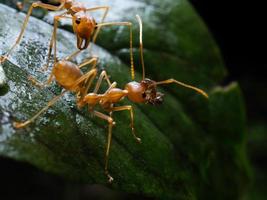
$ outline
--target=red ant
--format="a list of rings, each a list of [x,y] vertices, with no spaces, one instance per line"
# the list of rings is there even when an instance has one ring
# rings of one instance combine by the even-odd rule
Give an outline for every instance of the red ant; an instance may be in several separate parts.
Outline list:
[[[15,122],[14,125],[17,128],[21,128],[32,122],[42,113],[55,103],[65,92],[70,91],[76,93],[77,97],[77,103],[78,107],[82,107],[88,104],[89,111],[93,113],[96,116],[107,121],[109,125],[107,143],[105,157],[105,173],[109,182],[114,181],[108,170],[108,160],[112,136],[112,128],[115,123],[112,117],[112,113],[115,111],[129,110],[131,121],[131,127],[132,133],[137,142],[141,142],[141,139],[135,135],[134,126],[134,117],[132,105],[127,105],[115,107],[115,104],[122,100],[124,97],[128,97],[129,100],[135,103],[149,103],[153,105],[160,104],[163,102],[163,94],[156,90],[157,85],[164,84],[175,83],[184,87],[192,89],[199,93],[208,99],[208,95],[202,90],[193,86],[183,83],[173,79],[169,79],[157,82],[150,79],[145,78],[145,71],[143,55],[142,30],[142,23],[141,18],[137,15],[140,28],[140,51],[143,73],[143,79],[139,82],[134,81],[127,83],[124,89],[116,88],[116,82],[111,83],[107,75],[106,71],[102,71],[96,84],[95,88],[92,92],[88,93],[88,90],[91,88],[92,82],[95,78],[97,74],[96,63],[97,59],[95,57],[92,69],[84,75],[81,71],[80,68],[93,62],[90,60],[85,62],[79,66],[76,65],[71,62],[64,60],[58,62],[54,64],[48,83],[52,81],[53,75],[60,86],[61,85],[65,90],[60,95],[55,97],[50,101],[49,101],[47,106],[40,110],[38,113],[28,120],[22,123]],[[103,79],[107,81],[109,88],[103,94],[99,94],[98,91]],[[100,112],[93,109],[96,105],[100,105],[109,115]]]
[[[99,33],[101,27],[106,26],[112,26],[116,25],[125,26],[129,27],[130,31],[130,53],[131,65],[132,79],[134,79],[134,72],[132,42],[132,22],[111,22],[103,23],[107,15],[109,10],[109,6],[99,6],[90,8],[86,8],[84,4],[73,0],[59,0],[59,5],[53,5],[45,3],[39,1],[32,3],[29,9],[25,19],[20,33],[16,40],[15,44],[11,47],[5,55],[0,57],[0,63],[4,62],[19,43],[23,35],[29,20],[31,14],[33,9],[38,7],[49,10],[56,11],[63,10],[67,11],[63,13],[54,17],[54,28],[52,37],[50,41],[47,62],[46,66],[44,69],[45,71],[48,67],[52,49],[54,45],[54,63],[58,62],[57,61],[56,54],[56,36],[58,23],[60,19],[67,18],[71,19],[72,21],[73,30],[76,35],[77,39],[77,47],[79,50],[75,52],[66,58],[68,60],[77,55],[80,51],[85,49],[89,46],[91,39],[95,43],[97,37]],[[88,12],[96,11],[97,10],[105,10],[101,18],[100,23],[97,23],[94,18],[87,13]],[[23,6],[23,4],[18,4],[18,8]]]

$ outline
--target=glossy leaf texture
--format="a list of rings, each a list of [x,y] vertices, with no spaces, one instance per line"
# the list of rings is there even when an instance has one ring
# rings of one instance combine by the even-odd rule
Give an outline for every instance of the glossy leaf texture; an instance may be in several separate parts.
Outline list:
[[[75,104],[74,94],[67,94],[57,103],[27,128],[17,130],[12,127],[13,120],[26,120],[44,106],[55,95],[59,94],[61,90],[57,84],[42,90],[35,87],[26,79],[30,75],[44,81],[49,74],[38,71],[45,63],[52,27],[43,21],[31,18],[23,40],[7,62],[3,66],[6,74],[8,85],[7,92],[0,97],[0,155],[30,163],[45,171],[50,172],[81,183],[101,183],[118,190],[160,199],[200,199],[205,198],[238,199],[243,195],[250,173],[245,151],[246,139],[244,103],[238,84],[234,83],[222,88],[218,85],[227,75],[218,49],[204,24],[188,2],[183,0],[175,1],[139,1],[127,0],[118,7],[112,6],[109,20],[124,21],[131,20],[134,24],[134,44],[137,81],[141,79],[141,68],[138,55],[138,26],[134,16],[138,14],[143,18],[146,76],[154,80],[161,80],[172,78],[197,86],[207,91],[210,96],[209,100],[187,89],[174,85],[167,85],[159,90],[165,94],[163,105],[157,106],[132,104],[126,99],[118,105],[134,105],[136,133],[142,138],[142,144],[137,144],[131,135],[129,114],[127,111],[114,113],[115,124],[110,159],[110,171],[115,180],[112,185],[107,184],[103,169],[104,165],[104,153],[108,123],[92,116],[86,109],[79,110]],[[127,29],[115,27],[107,28],[102,29],[97,42],[100,46],[93,45],[92,53],[85,52],[74,60],[78,63],[94,54],[100,57],[99,71],[106,69],[112,81],[116,81],[121,88],[131,80],[129,66],[129,33]],[[24,15],[1,4],[0,54],[3,54],[15,40],[24,19]],[[75,50],[76,40],[73,34],[66,31],[58,30],[58,57],[63,58]],[[113,1],[114,4],[122,1]]]

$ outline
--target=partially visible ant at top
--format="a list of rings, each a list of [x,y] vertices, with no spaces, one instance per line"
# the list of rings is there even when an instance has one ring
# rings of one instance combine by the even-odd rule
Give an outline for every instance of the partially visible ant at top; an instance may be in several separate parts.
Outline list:
[[[62,86],[64,90],[60,95],[55,97],[50,101],[48,102],[47,106],[42,109],[35,115],[29,119],[23,122],[15,122],[14,125],[17,128],[21,128],[26,126],[31,123],[40,115],[59,100],[59,98],[63,96],[65,92],[70,91],[76,93],[77,105],[80,108],[87,105],[89,110],[94,116],[107,121],[109,125],[108,132],[105,156],[105,173],[110,183],[114,180],[110,174],[108,168],[108,161],[112,137],[112,129],[115,124],[115,122],[112,117],[113,112],[120,111],[129,111],[131,121],[130,125],[133,135],[137,142],[141,142],[140,138],[136,136],[134,126],[134,113],[131,105],[115,106],[115,104],[127,97],[131,102],[138,103],[148,103],[152,105],[157,105],[163,103],[163,94],[157,91],[157,85],[175,83],[179,85],[193,90],[207,98],[209,96],[202,90],[193,86],[183,83],[174,79],[169,79],[162,81],[156,81],[146,78],[145,77],[145,71],[143,53],[142,30],[142,23],[141,18],[137,15],[137,19],[139,24],[140,36],[140,55],[143,72],[143,76],[141,82],[131,81],[125,85],[124,90],[116,87],[117,83],[115,82],[111,83],[106,71],[102,71],[95,85],[95,89],[88,93],[97,74],[96,62],[86,61],[78,66],[69,61],[63,60],[54,64],[52,72],[49,79],[50,84],[54,77],[58,84]],[[106,80],[109,86],[107,90],[104,93],[100,94],[98,92],[103,80]],[[79,69],[92,62],[94,67],[85,74]],[[94,110],[98,104],[107,114]],[[37,81],[35,85],[40,85]]]
[[[25,0],[21,1],[17,1],[16,4],[16,8],[21,11],[24,9],[25,5],[25,4],[30,2],[30,0]],[[41,0],[42,3],[50,4],[55,6],[59,6],[60,5],[60,1],[56,0]]]
[[[86,8],[83,3],[72,0],[57,0],[58,4],[49,4],[47,0],[43,1],[45,0],[32,3],[29,9],[25,19],[20,33],[16,40],[15,44],[9,49],[5,55],[0,57],[0,63],[4,62],[19,43],[23,35],[29,20],[29,18],[34,8],[41,8],[53,11],[66,10],[65,12],[54,17],[54,28],[52,36],[49,47],[47,61],[46,65],[42,70],[47,70],[49,63],[52,50],[53,48],[54,52],[54,63],[58,62],[57,61],[56,53],[57,53],[56,45],[57,35],[57,28],[59,20],[64,18],[68,18],[72,20],[72,24],[73,30],[76,35],[77,39],[77,48],[79,49],[66,58],[66,60],[69,60],[78,54],[82,50],[86,49],[89,46],[91,39],[94,44],[99,33],[101,27],[106,26],[116,26],[116,25],[129,27],[130,33],[130,51],[131,69],[132,79],[134,79],[134,66],[133,62],[132,35],[132,22],[104,22],[109,10],[109,6],[99,6],[90,8]],[[95,20],[88,12],[98,11],[96,10],[102,10],[104,11],[99,24]],[[16,5],[22,8],[24,3]]]

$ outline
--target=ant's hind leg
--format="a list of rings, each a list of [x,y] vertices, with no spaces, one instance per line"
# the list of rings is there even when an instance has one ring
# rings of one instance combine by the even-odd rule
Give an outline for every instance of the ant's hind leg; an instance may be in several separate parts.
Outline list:
[[[50,107],[53,105],[65,94],[66,90],[64,91],[60,94],[61,95],[56,96],[51,100],[49,101],[47,105],[32,117],[29,119],[23,122],[14,122],[13,125],[15,128],[22,128],[26,126],[32,122],[39,116],[44,112]]]
[[[0,63],[3,63],[8,58],[11,53],[19,43],[22,38],[23,35],[29,20],[30,15],[31,15],[33,9],[39,7],[45,9],[55,10],[59,10],[63,8],[64,4],[63,3],[57,7],[58,6],[54,6],[47,4],[46,4],[39,2],[34,2],[29,9],[25,19],[20,33],[16,40],[15,44],[9,49],[5,55],[0,57]]]
[[[134,117],[133,110],[132,106],[128,105],[124,105],[126,106],[115,107],[111,108],[111,111],[118,111],[129,110],[131,119],[131,124],[130,124],[132,132],[132,133],[134,137],[138,143],[141,143],[141,139],[140,138],[136,136],[134,126]]]
[[[106,147],[105,160],[105,168],[104,168],[106,176],[107,176],[109,184],[110,183],[114,180],[113,179],[112,177],[109,173],[108,168],[108,161],[110,149],[112,137],[112,128],[115,123],[113,119],[109,116],[104,114],[97,111],[93,111],[95,116],[96,116],[107,121],[109,123],[108,134]]]

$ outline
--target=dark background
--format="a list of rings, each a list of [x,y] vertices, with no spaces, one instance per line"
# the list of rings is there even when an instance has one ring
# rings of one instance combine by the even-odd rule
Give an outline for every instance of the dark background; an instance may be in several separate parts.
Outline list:
[[[259,200],[260,199],[266,199],[267,195],[266,187],[267,183],[267,104],[267,81],[266,76],[267,62],[266,58],[267,54],[266,48],[267,44],[266,39],[266,21],[267,17],[266,12],[266,7],[264,1],[232,0],[226,0],[222,1],[214,0],[189,0],[193,5],[199,14],[204,20],[215,39],[220,49],[229,73],[227,78],[223,84],[227,84],[231,81],[238,81],[243,92],[247,111],[247,133],[248,143],[247,147],[248,155],[250,159],[252,167],[252,175],[251,186],[247,195],[247,199]]]
[[[265,72],[267,66],[266,35],[265,28],[267,24],[266,21],[266,12],[263,2],[234,0],[229,1],[207,0],[190,0],[211,31],[220,48],[227,68],[229,73],[222,85],[225,85],[232,81],[238,81],[243,92],[247,108],[248,142],[247,150],[250,158],[253,169],[253,177],[247,199],[263,199],[267,194],[264,187],[267,185],[267,174],[265,169],[267,169],[267,151],[265,143],[267,142],[267,127],[266,123],[267,115],[267,93],[266,95],[267,84]],[[33,167],[27,164],[16,162],[8,159],[0,158],[1,196],[5,199],[9,199],[17,197],[21,199],[109,199],[111,197],[106,195],[98,196],[97,191],[101,194],[105,193],[113,196],[115,198],[126,199],[140,199],[125,194],[121,195],[117,193],[98,186],[83,186],[73,183],[69,183],[55,176],[44,173]]]
[[[264,71],[267,67],[266,54],[266,21],[267,17],[265,7],[263,1],[257,2],[257,0],[253,1],[239,0],[225,1],[207,0],[190,0],[211,31],[220,48],[227,68],[229,72],[228,81],[236,80],[240,82],[243,91],[246,99],[248,115],[249,120],[265,118],[266,120],[267,112],[267,104],[258,95],[259,89],[262,89],[261,93],[266,93],[267,83]]]

